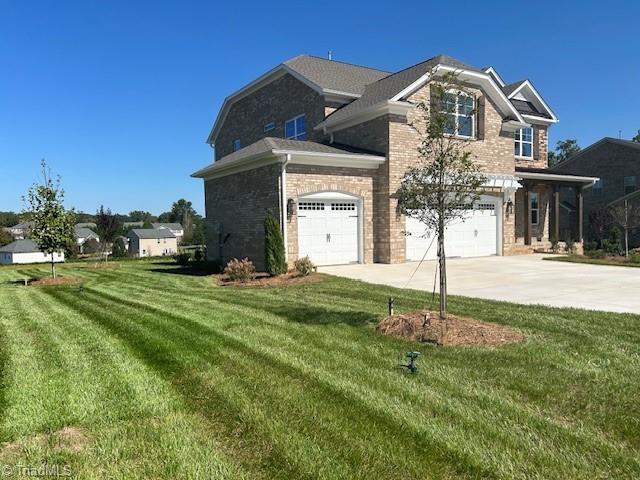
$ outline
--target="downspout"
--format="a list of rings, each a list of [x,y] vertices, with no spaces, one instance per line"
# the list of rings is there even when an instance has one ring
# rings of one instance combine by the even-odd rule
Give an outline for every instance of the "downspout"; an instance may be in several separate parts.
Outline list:
[[[290,162],[291,158],[291,154],[286,154],[284,162],[282,163],[281,176],[281,222],[284,246],[285,254],[285,258],[288,264],[288,246],[287,223],[287,199],[286,176],[286,165]]]

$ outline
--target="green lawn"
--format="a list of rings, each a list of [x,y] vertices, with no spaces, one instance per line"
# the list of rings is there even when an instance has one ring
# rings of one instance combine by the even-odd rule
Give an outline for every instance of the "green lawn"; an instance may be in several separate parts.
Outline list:
[[[583,255],[567,255],[563,256],[545,257],[544,260],[565,262],[568,263],[576,263],[615,266],[632,267],[640,267],[640,263],[638,261],[634,261],[636,256],[628,258],[622,257],[593,258]]]
[[[318,283],[284,288],[243,289],[214,286],[209,278],[176,274],[176,266],[125,261],[119,269],[99,270],[82,263],[59,268],[62,274],[83,277],[84,287],[23,287],[11,282],[46,272],[48,267],[0,268],[0,442],[12,442],[0,452],[0,465],[69,465],[76,478],[318,478],[335,479],[484,478],[615,479],[640,478],[640,316],[524,306],[452,297],[452,312],[519,328],[529,334],[527,342],[495,349],[426,347],[379,336],[371,327],[385,314],[387,298],[394,295],[399,312],[423,307],[427,295],[335,278]],[[396,366],[402,354],[411,349],[422,351],[418,375],[406,375]],[[60,444],[53,433],[66,427],[78,428],[89,440],[79,445]]]

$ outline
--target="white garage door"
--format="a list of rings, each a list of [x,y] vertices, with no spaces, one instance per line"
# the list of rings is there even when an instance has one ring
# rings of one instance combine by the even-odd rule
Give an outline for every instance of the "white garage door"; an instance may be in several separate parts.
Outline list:
[[[358,204],[357,200],[341,199],[310,199],[306,200],[301,199],[298,204],[298,237],[299,257],[308,256],[317,265],[330,265],[352,263],[358,263]]]
[[[494,197],[488,199],[484,198],[475,205],[474,209],[467,212],[464,220],[457,220],[446,228],[445,235],[445,253],[447,257],[473,257],[494,255],[498,254],[498,246],[499,226],[498,219],[499,205]],[[437,259],[437,241],[435,233],[431,231],[421,222],[413,218],[407,217],[406,222],[406,254],[407,260]]]

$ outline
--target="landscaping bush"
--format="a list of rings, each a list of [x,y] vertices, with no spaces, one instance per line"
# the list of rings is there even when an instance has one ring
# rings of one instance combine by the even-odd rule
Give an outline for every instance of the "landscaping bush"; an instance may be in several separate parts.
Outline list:
[[[295,261],[294,265],[297,272],[304,276],[306,276],[317,271],[316,265],[310,260],[308,256],[299,259]]]
[[[551,244],[551,248],[552,252],[556,254],[560,252],[560,246],[558,240],[552,240]]]
[[[85,254],[94,254],[100,251],[100,245],[98,241],[93,238],[91,238],[84,242],[82,246],[82,252]]]
[[[270,210],[267,210],[264,226],[265,232],[265,266],[266,270],[271,276],[280,275],[286,273],[287,269],[285,254],[284,242],[280,226]]]
[[[604,259],[606,256],[606,252],[603,250],[585,250],[585,254],[588,258],[597,259]]]
[[[572,255],[576,253],[576,249],[574,240],[570,238],[567,238],[565,242],[565,252]]]
[[[194,255],[194,259],[196,262],[200,262],[204,259],[204,255],[203,251],[199,248],[195,250]]]
[[[617,256],[622,255],[623,251],[622,246],[622,234],[620,229],[616,225],[610,229],[608,238],[602,241],[603,248],[607,254]]]
[[[234,258],[228,262],[224,270],[225,275],[232,281],[247,282],[251,280],[255,272],[255,268],[252,262],[247,258],[240,260]]]
[[[174,256],[174,258],[177,264],[184,267],[188,266],[191,259],[191,257],[190,253],[186,252],[182,252]]]
[[[114,241],[112,248],[112,256],[115,258],[123,258],[127,256],[127,250],[123,238],[119,237]]]
[[[630,254],[629,261],[632,263],[636,264],[640,264],[640,254],[636,253],[631,255]]]
[[[598,250],[598,242],[594,241],[587,241],[585,242],[584,243],[584,248],[585,254],[589,251],[594,251]]]

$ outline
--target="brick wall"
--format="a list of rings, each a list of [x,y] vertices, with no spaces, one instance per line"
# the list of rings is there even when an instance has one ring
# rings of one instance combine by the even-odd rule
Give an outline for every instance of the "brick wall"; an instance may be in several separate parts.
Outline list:
[[[236,139],[240,139],[242,148],[268,136],[284,138],[284,125],[287,120],[304,113],[306,117],[306,129],[308,140],[319,141],[323,135],[312,128],[325,118],[325,101],[318,93],[290,75],[286,74],[251,94],[239,100],[232,105],[216,140],[215,144],[216,160],[232,152],[232,142]],[[271,122],[275,122],[275,128],[268,132],[264,132],[264,125]]]
[[[235,257],[240,258],[249,257],[259,270],[264,268],[264,222],[266,210],[270,208],[276,218],[280,218],[280,164],[272,164],[255,169],[205,181],[205,201],[207,230],[207,250],[208,260],[219,259],[218,236],[221,224],[223,239],[227,234],[231,234],[223,247],[223,264]]]

